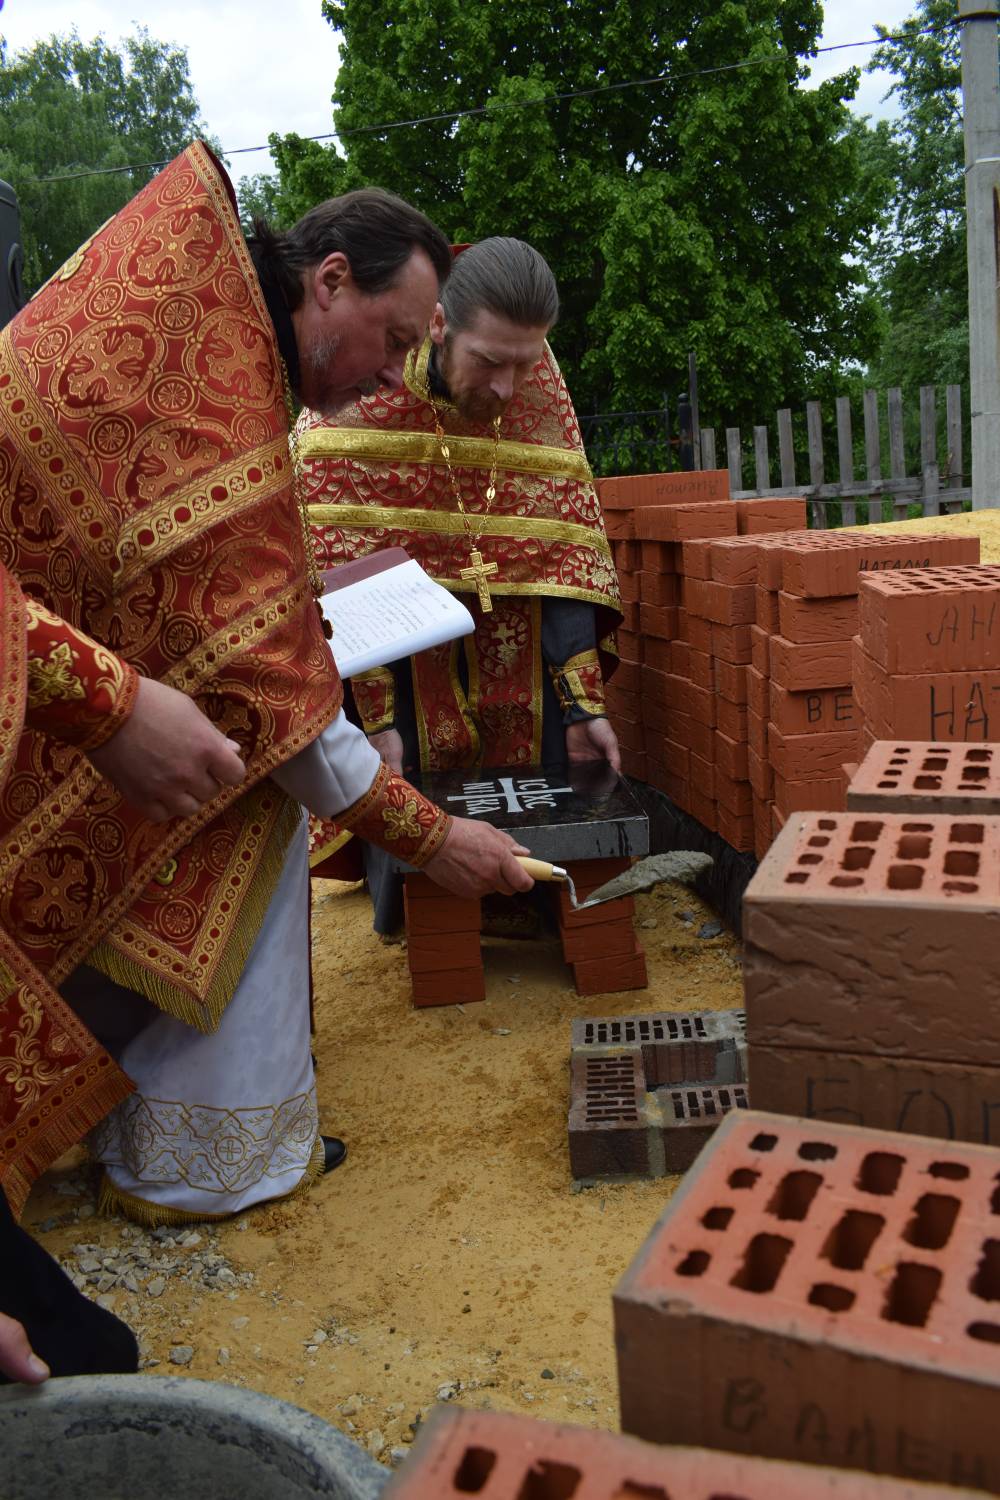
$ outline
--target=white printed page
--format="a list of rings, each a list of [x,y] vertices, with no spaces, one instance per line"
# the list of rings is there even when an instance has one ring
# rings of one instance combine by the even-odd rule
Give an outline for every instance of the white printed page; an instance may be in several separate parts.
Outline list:
[[[411,560],[324,595],[320,602],[324,614],[333,627],[332,650],[341,675],[344,679],[474,631],[474,620],[462,602],[429,577],[415,560]]]

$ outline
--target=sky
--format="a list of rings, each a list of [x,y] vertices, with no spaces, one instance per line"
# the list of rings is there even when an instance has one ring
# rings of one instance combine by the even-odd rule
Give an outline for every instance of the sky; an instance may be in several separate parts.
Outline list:
[[[38,39],[76,27],[85,41],[100,33],[110,45],[143,24],[155,39],[186,47],[194,92],[207,125],[229,153],[237,148],[264,145],[270,131],[311,135],[331,130],[331,97],[338,61],[338,38],[321,14],[319,0],[174,0],[169,6],[149,0],[0,0],[0,33],[15,51],[31,46]],[[825,30],[820,45],[835,45],[874,37],[874,21],[892,28],[915,10],[914,0],[831,0],[825,7]],[[876,117],[892,108],[879,102],[889,86],[884,75],[864,75],[855,108]],[[871,50],[860,48],[819,56],[812,74],[817,81],[867,60]],[[272,169],[267,149],[229,157],[233,177]]]

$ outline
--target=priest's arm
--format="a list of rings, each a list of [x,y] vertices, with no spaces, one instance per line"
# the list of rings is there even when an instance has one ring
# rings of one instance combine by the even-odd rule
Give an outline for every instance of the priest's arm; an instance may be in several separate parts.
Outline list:
[[[222,734],[186,695],[168,686],[141,677],[132,666],[32,598],[25,596],[27,664],[26,726],[79,748],[133,806],[154,822],[193,814],[224,785],[238,785],[246,774],[236,745]]]
[[[363,732],[349,721],[342,709],[332,723],[304,750],[271,775],[278,785],[315,815],[324,818],[381,847],[405,863],[421,869],[444,888],[461,897],[479,896],[493,890],[506,894],[529,889],[533,882],[513,856],[529,852],[501,831],[481,822],[448,816],[385,763]]]
[[[560,598],[545,598],[542,611],[542,653],[554,687],[565,727],[567,759],[571,762],[603,759],[620,772],[620,753],[616,737],[606,715],[603,676],[598,656],[594,607],[586,602]]]

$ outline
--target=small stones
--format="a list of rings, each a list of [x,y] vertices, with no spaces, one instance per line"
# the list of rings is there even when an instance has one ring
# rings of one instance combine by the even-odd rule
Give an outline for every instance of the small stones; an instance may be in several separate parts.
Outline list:
[[[231,1319],[231,1325],[233,1329],[238,1331],[247,1327],[250,1321],[249,1317],[245,1315],[241,1315]]]
[[[390,1451],[389,1458],[389,1462],[392,1468],[398,1467],[404,1462],[408,1455],[406,1448],[399,1447],[395,1447]]]
[[[221,1366],[227,1366],[230,1362],[231,1357],[229,1348],[226,1346],[220,1346],[217,1355],[217,1363]]]
[[[191,1364],[194,1354],[194,1350],[192,1346],[176,1345],[171,1347],[169,1354],[169,1360],[171,1364],[178,1366],[185,1367]]]
[[[161,1275],[157,1275],[146,1284],[146,1293],[149,1297],[158,1298],[163,1294],[166,1286],[166,1279]]]
[[[699,939],[710,939],[719,936],[723,931],[723,925],[717,920],[710,920],[702,925],[696,934]]]
[[[454,1400],[458,1394],[460,1389],[460,1382],[449,1382],[439,1386],[436,1392],[436,1400],[444,1402]]]
[[[375,1428],[366,1435],[365,1444],[367,1450],[373,1457],[378,1458],[385,1448],[385,1438],[382,1432]]]
[[[540,1378],[544,1380],[553,1380],[556,1378],[554,1372],[548,1368],[544,1368],[540,1374]]]

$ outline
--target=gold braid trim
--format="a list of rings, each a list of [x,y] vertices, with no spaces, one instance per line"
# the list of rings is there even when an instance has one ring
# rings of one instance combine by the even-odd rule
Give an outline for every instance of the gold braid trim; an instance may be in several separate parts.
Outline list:
[[[102,1175],[98,1201],[98,1213],[107,1216],[117,1214],[150,1229],[166,1226],[229,1220],[237,1217],[235,1213],[214,1213],[186,1210],[158,1204],[141,1198],[115,1186],[105,1170]],[[273,1198],[263,1199],[238,1212],[248,1212],[271,1203],[288,1200],[311,1188],[324,1174],[325,1152],[322,1137],[318,1135],[302,1179],[291,1192]]]
[[[460,514],[414,507],[355,504],[312,503],[308,507],[309,522],[314,526],[328,525],[347,530],[354,528],[457,535],[465,533],[465,524]],[[610,543],[603,534],[581,523],[564,522],[549,518],[525,517],[514,515],[485,515],[473,512],[471,516],[482,535],[503,537],[515,541],[530,539],[561,541],[586,548],[611,559]],[[521,593],[526,591],[524,583],[510,586],[512,590]],[[495,591],[503,585],[490,583],[491,590]]]
[[[109,942],[103,941],[87,955],[86,962],[114,981],[142,995],[169,1015],[205,1033],[216,1032],[225,1009],[235,990],[261,926],[283,868],[288,847],[298,828],[302,815],[301,805],[288,797],[254,871],[252,883],[243,900],[240,912],[203,1002],[196,1001],[188,991],[127,956]]]
[[[309,858],[310,869],[314,869],[346,844],[355,835],[349,830],[343,830],[325,844],[310,853]]]
[[[606,716],[603,678],[597,651],[592,649],[574,655],[560,668],[550,666],[549,670],[561,710],[565,712],[575,706],[596,717]]]
[[[355,702],[365,733],[371,735],[392,727],[395,715],[395,677],[387,667],[381,666],[356,675],[350,679]]]
[[[407,462],[446,466],[436,434],[419,432],[387,432],[329,427],[314,427],[301,433],[298,449],[303,460],[315,458],[347,458],[359,461],[384,462]],[[519,473],[575,480],[584,483],[593,482],[592,472],[584,454],[556,447],[505,440],[494,445],[493,439],[449,436],[447,441],[451,463],[457,467],[491,470],[495,451],[497,468]]]

